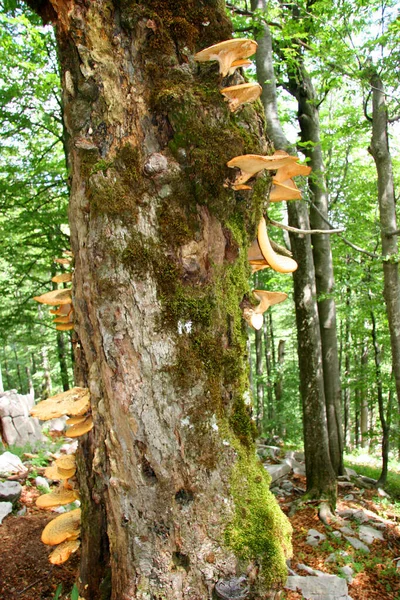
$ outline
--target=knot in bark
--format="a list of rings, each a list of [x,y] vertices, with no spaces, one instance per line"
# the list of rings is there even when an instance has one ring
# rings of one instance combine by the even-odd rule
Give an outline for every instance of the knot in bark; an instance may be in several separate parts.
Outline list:
[[[215,590],[218,597],[224,600],[245,600],[249,593],[249,588],[246,584],[246,576],[241,576],[238,578],[232,578],[228,580],[220,580],[216,583]]]

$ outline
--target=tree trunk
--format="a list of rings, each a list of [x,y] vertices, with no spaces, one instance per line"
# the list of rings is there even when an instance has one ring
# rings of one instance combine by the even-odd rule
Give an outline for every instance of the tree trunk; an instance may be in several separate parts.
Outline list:
[[[41,349],[42,364],[43,374],[41,389],[41,400],[45,399],[51,396],[51,391],[52,387],[50,369],[49,361],[48,356],[48,349],[44,345]]]
[[[262,329],[260,329],[255,331],[255,338],[256,360],[256,389],[257,393],[256,406],[256,421],[257,429],[260,435],[262,432],[262,425],[264,410],[264,388],[263,377],[264,373],[263,366],[263,359],[262,336]]]
[[[294,257],[299,266],[293,275],[296,313],[301,396],[302,396],[304,440],[307,482],[307,490],[311,497],[328,497],[333,505],[336,499],[336,486],[335,475],[330,461],[328,439],[321,354],[321,346],[318,315],[315,293],[315,276],[310,237],[291,234],[290,238]],[[263,102],[269,134],[276,149],[291,150],[290,145],[284,134],[277,116],[277,105],[276,82],[273,68],[267,66],[272,62],[272,44],[269,29],[264,22],[261,33],[257,38],[259,45],[256,56],[256,64],[266,68],[256,75],[263,89]],[[309,229],[307,207],[302,202],[288,202],[289,225]],[[266,10],[266,0],[252,0],[252,10]]]
[[[371,309],[371,318],[372,326],[371,333],[374,351],[375,372],[378,406],[380,420],[382,431],[382,441],[381,445],[382,453],[382,470],[377,485],[382,487],[386,484],[388,468],[389,454],[390,428],[389,421],[386,419],[385,414],[381,366],[380,357],[381,352],[377,336],[375,313]],[[390,414],[390,403],[388,400],[388,411]]]
[[[369,415],[368,392],[368,352],[368,345],[365,343],[362,350],[361,363],[361,368],[363,385],[361,390],[360,411],[360,425],[361,447],[364,448],[369,448]]]
[[[372,137],[369,151],[373,157],[376,165],[378,185],[378,198],[380,218],[382,251],[384,258],[383,264],[384,286],[384,295],[386,306],[391,344],[393,372],[395,379],[398,404],[400,409],[400,286],[397,255],[398,251],[397,235],[392,234],[397,231],[396,208],[392,163],[389,149],[388,130],[388,117],[383,84],[377,72],[373,70],[370,79],[372,94]]]
[[[272,367],[271,338],[270,334],[272,325],[271,312],[269,311],[266,318],[264,320],[264,325],[263,329],[264,335],[264,342],[265,360],[267,376],[267,382],[266,386],[267,392],[268,404],[267,409],[264,414],[264,425],[266,426],[268,422],[272,422],[274,419],[275,413],[272,376]]]
[[[193,62],[193,52],[229,37],[231,28],[224,15],[224,3],[193,0],[130,2],[72,1],[54,4],[63,84],[63,97],[72,179],[69,216],[75,264],[73,299],[76,317],[80,376],[77,382],[90,388],[94,427],[81,446],[78,460],[82,499],[82,538],[81,594],[87,598],[189,600],[212,599],[215,588],[226,595],[229,588],[238,596],[241,581],[233,578],[242,573],[254,599],[268,598],[272,586],[285,580],[289,525],[269,490],[265,472],[254,456],[253,426],[247,401],[246,328],[239,306],[248,289],[247,248],[253,237],[264,199],[265,180],[260,180],[246,199],[222,185],[231,174],[225,163],[235,155],[267,152],[268,146],[260,139],[261,121],[252,106],[233,116],[222,98],[217,65],[198,65]],[[45,1],[40,5],[51,17],[52,7]]]
[[[276,405],[276,427],[277,433],[279,437],[284,439],[285,433],[286,433],[283,418],[283,407],[282,403],[283,391],[283,369],[285,354],[285,340],[280,339],[278,345],[278,352],[277,367],[278,369],[274,389],[275,393]]]
[[[6,351],[6,347],[7,346],[3,345],[3,351],[4,367],[4,371],[6,379],[7,384],[7,388],[8,390],[12,389],[12,384],[11,377],[9,369]]]
[[[333,296],[334,278],[330,235],[312,235],[312,247],[315,270],[315,274],[322,354],[324,388],[329,438],[329,446],[332,465],[337,476],[344,473],[343,457],[343,442],[341,408],[341,391],[336,322],[336,304]],[[310,195],[313,204],[310,209],[310,225],[312,229],[324,230],[329,228],[326,222],[328,215],[328,192],[326,187],[325,170],[320,140],[319,115],[313,83],[303,66],[299,65],[294,76],[290,78],[289,87],[292,94],[298,101],[298,118],[303,146],[302,150],[309,159],[308,165],[312,168],[312,173],[308,180]]]
[[[57,335],[57,345],[58,357],[60,369],[60,373],[62,386],[64,391],[66,391],[70,389],[67,360],[65,337],[66,337],[64,333],[58,330]]]

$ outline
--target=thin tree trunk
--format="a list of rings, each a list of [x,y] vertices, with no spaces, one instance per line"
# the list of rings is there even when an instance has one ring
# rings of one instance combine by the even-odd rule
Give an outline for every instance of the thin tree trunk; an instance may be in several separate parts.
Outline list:
[[[254,454],[254,429],[247,400],[246,329],[240,305],[248,290],[245,240],[251,240],[256,227],[257,198],[250,195],[245,206],[223,182],[232,174],[225,165],[235,154],[260,153],[270,147],[260,136],[261,119],[253,107],[246,108],[246,123],[230,113],[219,90],[221,83],[217,65],[194,65],[192,55],[197,50],[230,37],[232,27],[225,18],[224,3],[193,0],[131,2],[94,0],[90,2],[40,3],[42,9],[57,10],[56,20],[72,181],[69,214],[75,265],[73,296],[76,319],[78,383],[89,387],[95,428],[83,440],[77,460],[83,509],[80,587],[86,600],[98,600],[102,595],[117,600],[212,600],[218,588],[229,591],[231,580],[244,570],[254,600],[266,598],[286,577],[285,553],[287,549],[289,526],[269,490],[267,479]],[[108,578],[111,591],[104,593]]]
[[[6,351],[6,347],[4,345],[3,348],[3,354],[4,366],[4,370],[7,384],[7,388],[9,391],[12,387],[12,382],[9,369]]]
[[[315,275],[310,237],[290,234],[293,256],[299,266],[293,275],[298,341],[298,349],[300,376],[300,386],[302,398],[304,439],[307,482],[307,490],[310,496],[327,497],[334,505],[336,498],[336,487],[335,474],[330,460],[321,353],[321,343],[315,285]],[[276,149],[292,150],[284,134],[277,115],[276,81],[273,69],[271,34],[267,25],[263,24],[261,33],[257,38],[259,45],[256,55],[257,77],[263,89],[263,101],[268,131]],[[302,202],[288,202],[289,225],[299,228],[310,229],[307,208]],[[266,0],[252,0],[251,4],[252,10],[266,10]]]
[[[368,391],[367,381],[368,377],[367,368],[368,370],[368,344],[364,343],[362,350],[361,361],[361,369],[363,385],[360,394],[360,425],[361,447],[364,448],[369,448],[369,414]]]
[[[386,306],[391,344],[393,370],[396,386],[398,404],[400,409],[400,284],[397,255],[398,251],[398,244],[397,235],[391,234],[397,230],[396,209],[392,163],[389,149],[388,130],[388,117],[383,84],[377,72],[373,71],[370,78],[372,93],[372,137],[369,151],[373,157],[376,165],[378,184],[378,198],[380,218],[382,253],[385,258],[383,262],[384,288],[384,295]]]
[[[24,386],[23,384],[21,371],[18,354],[17,353],[15,345],[12,345],[12,347],[15,359],[17,376],[18,378],[19,387],[19,391],[22,395],[24,392]]]
[[[264,375],[263,366],[263,359],[262,336],[262,329],[260,329],[255,331],[255,339],[256,361],[256,423],[259,434],[261,434],[264,409],[264,394],[263,373]]]
[[[350,329],[351,289],[348,287],[346,291],[346,307],[345,328],[344,351],[345,356],[344,363],[345,370],[344,374],[346,383],[343,393],[344,425],[344,441],[346,447],[350,447],[350,399],[350,380],[351,366],[350,343]]]
[[[336,315],[336,305],[333,297],[334,279],[330,235],[312,235],[312,248],[315,270],[316,289],[321,339],[325,401],[326,403],[330,453],[332,465],[337,475],[343,475],[343,442],[341,408],[341,390],[337,338]],[[319,114],[313,82],[301,63],[289,81],[289,89],[298,102],[298,116],[304,153],[309,159],[308,165],[313,169],[308,181],[310,196],[313,204],[310,209],[310,228],[320,230],[329,229],[326,220],[328,216],[328,191],[326,187],[325,170],[320,140]]]
[[[267,380],[266,384],[268,404],[267,405],[267,409],[264,414],[264,424],[267,425],[267,420],[270,424],[273,421],[275,412],[274,407],[273,382],[272,381],[272,361],[271,352],[270,329],[271,325],[270,316],[270,312],[264,320],[263,333],[264,331],[264,340],[265,362],[266,366]]]
[[[381,366],[380,356],[381,352],[377,336],[375,313],[371,309],[371,318],[372,326],[371,333],[374,351],[375,373],[377,394],[379,415],[382,431],[382,442],[381,446],[382,454],[382,470],[377,485],[382,487],[386,484],[388,468],[390,432],[390,427],[385,415]],[[388,410],[390,414],[390,401],[388,401]]]
[[[68,371],[67,356],[66,352],[65,335],[63,332],[59,331],[57,333],[57,345],[58,357],[60,369],[60,373],[62,386],[64,391],[70,390]],[[66,337],[69,338],[69,336]]]
[[[285,435],[285,428],[283,420],[283,371],[285,355],[285,340],[280,339],[278,345],[278,349],[277,372],[275,384],[274,389],[275,393],[276,405],[276,423],[277,433],[279,437],[284,439]]]
[[[45,399],[51,396],[51,391],[52,387],[51,380],[50,368],[48,356],[48,350],[46,346],[42,346],[41,351],[42,362],[43,376],[41,390],[41,400]]]

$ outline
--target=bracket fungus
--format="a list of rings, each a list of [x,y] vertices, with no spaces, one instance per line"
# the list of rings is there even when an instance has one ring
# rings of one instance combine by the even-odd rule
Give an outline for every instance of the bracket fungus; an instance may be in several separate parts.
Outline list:
[[[64,392],[62,392],[40,402],[30,410],[32,416],[44,421],[67,415],[72,416],[77,416],[84,415],[90,408],[90,396],[87,388],[82,388],[76,387]]]
[[[44,544],[49,545],[57,545],[69,539],[76,539],[79,537],[81,516],[81,510],[80,508],[61,514],[47,524],[42,532],[41,539]]]
[[[298,158],[276,152],[274,155],[268,156],[249,154],[235,157],[228,162],[227,166],[231,168],[238,168],[242,171],[237,176],[232,187],[246,183],[251,178],[258,173],[264,170],[270,170],[274,171],[291,162],[300,160]]]
[[[52,282],[57,283],[64,283],[71,282],[72,280],[72,273],[68,272],[67,273],[63,273],[55,276],[52,278]]]
[[[39,296],[34,297],[33,299],[40,303],[41,303],[53,306],[64,305],[72,303],[71,293],[71,289],[64,289],[60,290],[53,290]]]
[[[233,70],[242,65],[238,63],[241,59],[245,59],[254,54],[257,48],[257,43],[253,40],[245,38],[235,38],[221,42],[206,48],[195,54],[194,59],[199,62],[218,61],[219,65],[219,70],[224,78],[228,73],[232,74]]]
[[[268,199],[272,202],[276,202],[290,200],[296,200],[301,199],[301,191],[298,189],[296,184],[290,179],[286,180],[282,183],[277,182],[274,177],[273,181],[273,185]]]
[[[276,253],[273,249],[268,237],[265,218],[263,217],[260,221],[258,227],[258,232],[257,237],[259,246],[264,257],[273,270],[284,273],[290,273],[296,270],[298,266],[295,260],[287,256]]]
[[[80,545],[80,541],[77,539],[73,540],[67,540],[58,545],[51,553],[49,556],[50,563],[57,565],[62,564],[67,561],[72,554],[77,551]]]
[[[69,489],[63,486],[61,486],[54,491],[42,495],[38,497],[36,501],[36,505],[40,508],[49,508],[66,505],[71,503],[80,498],[77,490]]]
[[[299,164],[295,162],[291,162],[278,169],[274,177],[274,182],[279,183],[284,183],[288,179],[300,175],[304,176],[308,176],[312,169],[308,166]]]
[[[45,476],[49,479],[55,481],[59,481],[66,480],[71,478],[75,475],[76,471],[76,467],[68,469],[64,469],[60,468],[55,464],[53,464],[45,469]]]
[[[229,70],[228,75],[232,75],[238,67],[239,68],[244,68],[252,65],[252,61],[248,59],[238,59],[233,62],[230,69]]]
[[[65,436],[71,438],[78,437],[87,433],[93,429],[93,420],[90,414],[84,421],[75,424],[67,428],[65,432]]]
[[[253,329],[257,330],[261,329],[263,322],[263,313],[270,308],[270,306],[280,303],[287,299],[287,294],[282,292],[273,292],[265,290],[253,290],[253,294],[261,303],[253,309],[247,307],[243,314],[245,319]]]
[[[261,86],[257,83],[247,83],[243,84],[227,87],[220,90],[221,94],[223,94],[229,103],[229,108],[231,112],[236,111],[241,105],[245,103],[249,103],[253,102],[258,99],[261,94],[262,90]]]

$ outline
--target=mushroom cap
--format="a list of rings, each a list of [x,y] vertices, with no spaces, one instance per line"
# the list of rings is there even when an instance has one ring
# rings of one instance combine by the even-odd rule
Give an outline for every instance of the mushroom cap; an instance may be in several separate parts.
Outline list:
[[[76,467],[76,459],[75,454],[66,454],[56,459],[55,462],[56,466],[61,469],[65,470],[69,470]],[[78,418],[83,418],[81,417],[75,417]]]
[[[71,295],[71,289],[64,289],[62,290],[53,290],[42,295],[34,297],[33,299],[41,303],[50,305],[54,306],[67,304],[71,304],[72,300]]]
[[[45,476],[49,479],[56,481],[60,481],[69,479],[75,475],[76,471],[76,467],[69,469],[60,469],[55,463],[45,469]]]
[[[257,44],[254,40],[252,40],[245,38],[235,38],[212,45],[195,54],[194,59],[199,62],[204,62],[213,60],[217,60],[219,62],[220,72],[224,78],[232,67],[233,63],[238,60],[247,58],[256,52]]]
[[[38,403],[37,405],[32,408],[30,412],[32,416],[44,421],[66,415],[77,416],[83,415],[90,409],[90,396],[87,388],[80,388],[76,387],[64,392],[58,394]]]
[[[67,428],[65,432],[65,436],[70,438],[77,437],[85,434],[90,431],[93,427],[93,420],[90,414],[84,421],[71,426]]]
[[[71,323],[62,323],[56,325],[56,330],[63,331],[69,331],[74,329],[74,325]]]
[[[71,417],[66,420],[66,425],[74,425],[82,422],[86,419],[86,415],[80,415],[82,416]]]
[[[70,323],[71,319],[71,316],[69,315],[63,315],[61,316],[57,316],[57,317],[53,319],[53,323],[61,323],[65,324]]]
[[[81,517],[81,509],[78,508],[58,516],[47,524],[42,532],[41,539],[44,544],[51,545],[57,545],[69,539],[75,539],[79,533]]]
[[[296,163],[297,162],[289,163],[278,169],[273,179],[274,183],[284,183],[288,179],[292,178],[292,177],[301,175],[304,176],[308,176],[312,170],[309,166]]]
[[[282,292],[274,292],[266,290],[253,290],[254,296],[261,302],[255,309],[255,313],[259,314],[263,314],[269,307],[275,304],[282,302],[287,299],[288,295]]]
[[[264,320],[263,319],[263,314],[254,312],[251,316],[249,322],[252,327],[256,330],[257,330],[261,329]]]
[[[56,315],[70,315],[73,311],[73,309],[72,304],[64,304],[59,307],[59,308],[50,310],[50,313]]]
[[[52,282],[59,283],[63,283],[72,281],[72,273],[68,272],[69,273],[65,273],[59,274],[57,275],[52,278]]]
[[[41,508],[48,508],[65,505],[69,504],[79,498],[78,492],[72,489],[68,489],[62,486],[54,491],[45,494],[38,497],[36,501],[36,505]]]
[[[277,151],[274,155],[269,156],[255,155],[251,154],[238,156],[230,160],[227,164],[228,167],[232,168],[236,167],[241,169],[242,173],[238,175],[234,183],[236,185],[245,183],[253,176],[257,173],[265,169],[270,170],[276,170],[288,163],[299,160],[297,157],[292,157],[287,154],[283,155]]]
[[[224,88],[219,91],[229,100],[229,109],[233,112],[241,105],[245,103],[252,102],[258,99],[261,94],[262,90],[261,86],[257,83],[244,83],[246,84],[237,85]]]
[[[268,237],[265,219],[262,217],[258,226],[258,234],[257,238],[262,254],[273,270],[284,273],[290,273],[294,271],[298,268],[296,261],[289,257],[276,253],[272,247]]]
[[[228,73],[228,75],[232,75],[238,67],[239,68],[244,68],[252,65],[252,61],[248,59],[238,59],[233,62],[230,67]]]
[[[72,553],[76,552],[80,545],[80,541],[78,539],[74,540],[67,540],[58,545],[54,550],[50,553],[49,558],[50,563],[58,565],[62,564],[68,560]]]
[[[270,194],[269,199],[272,202],[276,202],[286,200],[294,200],[301,199],[301,192],[298,188],[296,184],[290,179],[286,180],[282,183],[277,182],[273,179],[274,186],[273,184]]]

